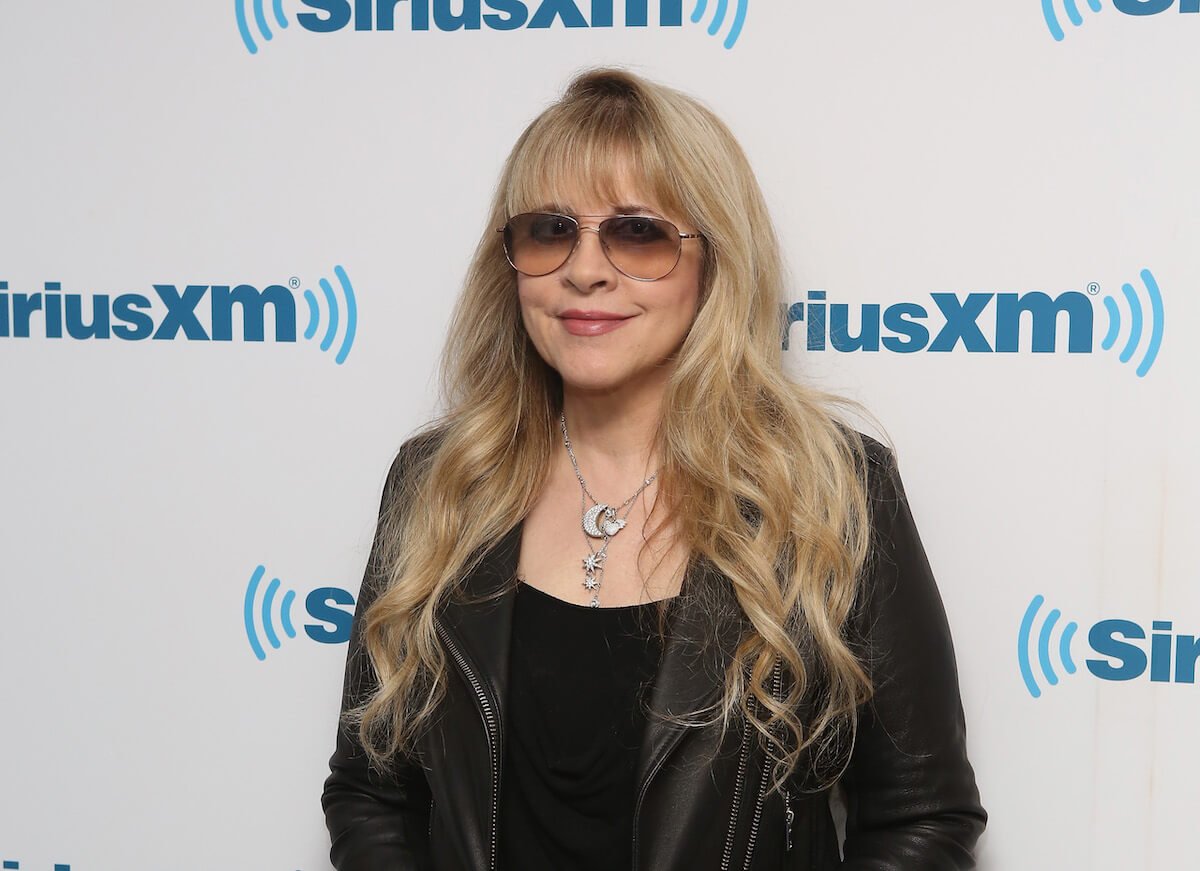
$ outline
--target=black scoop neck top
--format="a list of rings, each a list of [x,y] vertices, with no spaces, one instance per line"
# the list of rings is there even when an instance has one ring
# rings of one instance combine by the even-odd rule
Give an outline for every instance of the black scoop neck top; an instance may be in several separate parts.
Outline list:
[[[611,607],[594,607],[568,602],[521,582],[514,603],[509,675],[508,724],[501,781],[498,850],[503,871],[609,871],[631,867],[635,769],[645,721],[643,703],[662,653],[657,631],[657,602]]]

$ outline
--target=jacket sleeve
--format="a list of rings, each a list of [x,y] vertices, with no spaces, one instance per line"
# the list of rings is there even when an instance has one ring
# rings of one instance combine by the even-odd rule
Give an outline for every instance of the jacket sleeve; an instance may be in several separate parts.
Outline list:
[[[339,716],[335,750],[329,761],[330,773],[324,784],[321,801],[331,839],[330,859],[337,871],[423,871],[432,867],[429,857],[428,831],[431,794],[423,769],[414,761],[395,761],[386,773],[370,766],[355,729],[349,728]],[[342,694],[341,712],[365,699],[377,683],[362,639],[362,620],[367,608],[377,596],[383,580],[379,559],[381,523],[377,524],[352,623]],[[384,485],[379,512],[380,522],[391,508],[412,442],[404,443],[393,462]]]
[[[867,657],[867,667],[876,687],[873,698],[860,709],[859,726],[849,765],[844,777],[847,811],[843,871],[947,871],[975,868],[973,850],[987,820],[966,750],[966,730],[952,642],[943,604],[913,518],[891,449],[866,436],[874,552],[866,567],[862,600],[854,621]]]

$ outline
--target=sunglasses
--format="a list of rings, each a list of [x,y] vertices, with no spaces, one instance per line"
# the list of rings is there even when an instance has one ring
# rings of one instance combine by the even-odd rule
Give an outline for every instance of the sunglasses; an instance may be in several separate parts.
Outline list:
[[[704,238],[700,233],[684,234],[668,220],[647,216],[619,215],[606,218],[596,228],[582,227],[574,217],[560,214],[535,212],[516,215],[496,231],[503,233],[505,254],[512,267],[525,276],[538,277],[552,273],[566,263],[578,244],[584,229],[598,233],[603,251],[613,267],[629,278],[642,281],[658,280],[668,275],[680,261],[683,239]]]

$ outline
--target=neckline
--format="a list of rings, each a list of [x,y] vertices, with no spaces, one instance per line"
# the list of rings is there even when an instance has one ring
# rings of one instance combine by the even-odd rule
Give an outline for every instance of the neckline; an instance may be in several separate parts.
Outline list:
[[[605,606],[593,607],[589,605],[576,603],[564,600],[524,581],[518,581],[518,592],[522,589],[532,590],[541,598],[565,607],[582,611],[596,611],[627,612],[641,609],[645,609],[663,602],[669,602],[678,596],[673,596],[647,602],[616,606]]]

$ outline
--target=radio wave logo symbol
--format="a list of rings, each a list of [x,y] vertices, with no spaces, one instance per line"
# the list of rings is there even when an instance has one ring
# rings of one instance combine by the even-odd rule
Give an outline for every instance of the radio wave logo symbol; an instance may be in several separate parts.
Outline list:
[[[276,621],[280,624],[287,638],[295,638],[297,634],[292,621],[292,610],[296,595],[294,590],[286,590],[276,606],[276,599],[282,585],[278,578],[271,578],[261,599],[258,598],[258,592],[266,571],[264,565],[258,565],[252,573],[245,593],[243,613],[246,634],[251,648],[258,660],[266,660],[267,653],[260,638],[260,632],[272,649],[280,649],[281,642],[275,628]]]
[[[1153,365],[1162,342],[1164,322],[1164,311],[1162,297],[1158,284],[1149,269],[1142,269],[1140,276],[1145,286],[1149,304],[1149,327],[1142,356],[1137,365],[1136,372],[1137,377],[1144,377]],[[1128,309],[1129,331],[1124,344],[1119,353],[1121,363],[1130,363],[1142,342],[1146,329],[1146,317],[1141,299],[1131,283],[1123,283],[1122,288],[1122,297]],[[1101,343],[1103,350],[1114,349],[1122,324],[1121,308],[1116,297],[1108,294],[1103,301],[1109,319],[1108,330]]]
[[[1033,698],[1039,698],[1042,692],[1035,675],[1034,668],[1031,658],[1034,652],[1032,642],[1038,613],[1044,603],[1044,597],[1040,594],[1033,597],[1021,622],[1018,635],[1018,663],[1026,687]],[[1059,678],[1054,666],[1051,637],[1062,615],[1057,608],[1049,610],[1037,633],[1036,652],[1037,664],[1046,683],[1051,686],[1058,685]],[[1057,657],[1067,674],[1074,674],[1077,669],[1071,656],[1071,643],[1079,626],[1076,622],[1070,621],[1064,627],[1058,639]]]
[[[739,37],[744,24],[749,0],[733,0],[736,7],[734,12],[730,29],[723,41],[723,48],[731,49]],[[713,16],[707,27],[707,31],[710,36],[716,36],[723,25],[729,10],[729,0],[716,0]],[[708,4],[707,0],[698,0],[690,18],[693,23],[699,23],[706,13]]]
[[[325,305],[323,310],[312,290],[306,288],[303,295],[309,310],[309,320],[303,336],[308,340],[315,340],[323,318],[325,322],[325,328],[319,339],[321,351],[328,352],[332,348],[341,323],[341,311],[345,309],[345,330],[335,356],[336,364],[341,365],[345,360],[354,342],[357,325],[357,305],[353,287],[343,267],[339,265],[334,267],[334,273],[342,290],[340,300],[329,280],[321,277],[319,284]],[[294,278],[289,281],[295,290],[299,285],[299,279]]]
[[[249,53],[253,55],[259,51],[248,22],[246,7],[248,3],[253,3],[253,14],[258,30],[264,41],[269,41],[273,38],[273,34],[268,23],[265,8],[266,0],[234,0],[236,20],[241,37]],[[288,25],[282,6],[283,0],[272,0],[272,11],[279,28],[284,30]]]
[[[1053,6],[1054,0],[1041,0],[1042,9],[1045,20],[1051,34],[1056,41],[1062,41],[1065,36],[1064,31],[1059,22]],[[1068,19],[1072,25],[1077,26],[1082,25],[1083,19],[1078,7],[1076,0],[1061,0]],[[1102,0],[1087,0],[1087,4],[1093,12],[1100,12],[1102,8]]]

